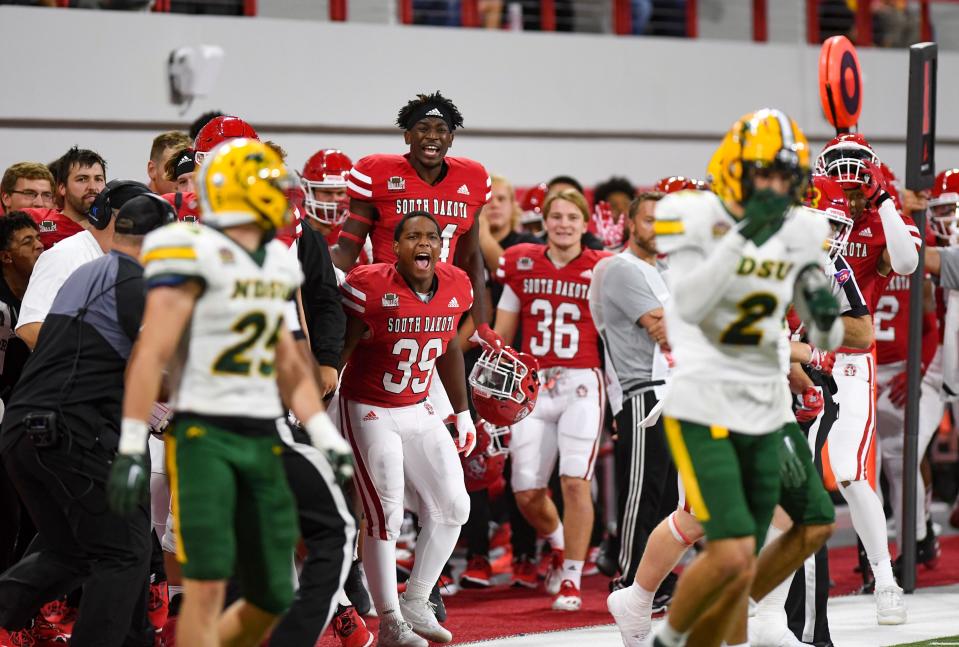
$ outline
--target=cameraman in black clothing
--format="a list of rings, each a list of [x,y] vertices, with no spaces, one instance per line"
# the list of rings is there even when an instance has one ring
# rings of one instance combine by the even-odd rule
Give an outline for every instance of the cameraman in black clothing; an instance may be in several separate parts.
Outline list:
[[[146,499],[131,518],[122,518],[108,511],[105,486],[119,439],[124,370],[140,325],[144,303],[143,269],[137,261],[144,235],[175,218],[174,209],[157,195],[145,194],[129,199],[115,215],[113,249],[108,255],[79,267],[66,280],[41,328],[38,341],[9,402],[0,435],[0,455],[5,469],[37,525],[39,535],[28,555],[0,576],[0,627],[15,631],[28,626],[42,604],[83,585],[83,595],[71,642],[75,646],[153,645],[153,630],[146,617],[151,535],[149,505]]]

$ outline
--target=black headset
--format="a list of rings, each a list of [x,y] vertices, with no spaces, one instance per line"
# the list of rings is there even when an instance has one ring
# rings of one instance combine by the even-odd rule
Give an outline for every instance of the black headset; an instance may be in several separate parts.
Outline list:
[[[126,180],[114,180],[109,182],[103,190],[99,193],[88,211],[87,216],[89,221],[96,230],[103,230],[107,228],[111,220],[114,208],[111,203],[114,192],[134,190],[138,193],[150,193],[149,187],[139,182]]]

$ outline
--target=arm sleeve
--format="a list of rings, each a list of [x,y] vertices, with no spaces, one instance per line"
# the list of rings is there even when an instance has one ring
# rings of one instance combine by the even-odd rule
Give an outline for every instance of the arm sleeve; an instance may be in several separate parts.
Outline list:
[[[736,230],[730,230],[723,237],[710,254],[705,256],[702,252],[694,248],[681,248],[669,255],[670,274],[673,278],[673,285],[670,292],[682,319],[688,323],[696,325],[711,311],[722,297],[728,284],[733,280],[746,240]]]
[[[26,291],[23,298],[17,323],[18,328],[26,324],[43,322],[49,312],[50,308],[57,293],[73,269],[63,261],[62,254],[52,253],[52,251],[40,255],[35,265]]]
[[[940,279],[940,283],[942,287],[952,290],[959,290],[959,247],[948,247],[946,248],[937,248],[941,258]]]
[[[305,228],[298,247],[299,258],[305,277],[301,290],[301,296],[312,353],[320,365],[337,367],[343,346],[346,322],[331,258],[325,242],[319,240],[314,230]]]
[[[646,278],[638,268],[633,268],[628,261],[613,261],[607,269],[603,278],[602,289],[604,307],[617,308],[624,312],[629,321],[636,322],[645,314],[663,306],[652,290]]]
[[[515,313],[520,311],[520,301],[517,295],[510,285],[505,285],[500,299],[497,305],[497,309],[501,309],[507,312],[511,312]]]
[[[837,298],[842,316],[861,317],[871,314],[870,313],[860,289],[855,274],[842,257],[838,257],[834,263],[837,280],[839,275],[848,270],[848,278],[841,284],[837,294]]]
[[[898,212],[892,199],[886,199],[880,206],[878,211],[880,216],[893,271],[902,275],[908,275],[915,271],[918,264],[918,250],[922,243],[918,230],[914,224],[908,224]]]

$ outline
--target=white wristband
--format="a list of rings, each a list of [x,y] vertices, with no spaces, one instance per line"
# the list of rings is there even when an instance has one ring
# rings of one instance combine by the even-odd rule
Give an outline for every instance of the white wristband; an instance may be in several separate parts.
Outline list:
[[[144,454],[146,450],[147,438],[149,434],[149,427],[145,421],[128,418],[122,418],[121,431],[118,450],[118,453],[126,455],[137,455]]]
[[[318,449],[324,450],[336,444],[337,440],[343,441],[339,432],[325,411],[322,411],[315,414],[306,421],[304,427],[314,447]]]

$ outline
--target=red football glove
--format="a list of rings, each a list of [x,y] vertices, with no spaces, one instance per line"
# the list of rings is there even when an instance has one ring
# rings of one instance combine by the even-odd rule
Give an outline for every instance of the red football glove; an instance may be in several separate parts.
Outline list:
[[[610,204],[604,201],[601,201],[596,204],[592,218],[597,234],[603,242],[604,246],[608,249],[618,249],[624,244],[625,240],[624,234],[625,218],[625,214],[621,214],[618,220],[614,217]]]
[[[811,359],[807,365],[811,368],[816,370],[825,375],[831,375],[836,359],[835,353],[814,348],[813,347]]]
[[[477,335],[481,344],[496,350],[500,349],[505,345],[499,334],[494,331],[488,324],[484,323],[478,326],[476,330]]]
[[[863,160],[863,164],[866,168],[865,183],[863,187],[864,196],[868,204],[877,209],[885,200],[891,198],[886,177],[880,167],[869,160]]]
[[[795,414],[797,421],[803,423],[813,420],[822,412],[824,405],[824,401],[822,395],[818,389],[813,386],[808,386],[800,396],[800,405]]]

